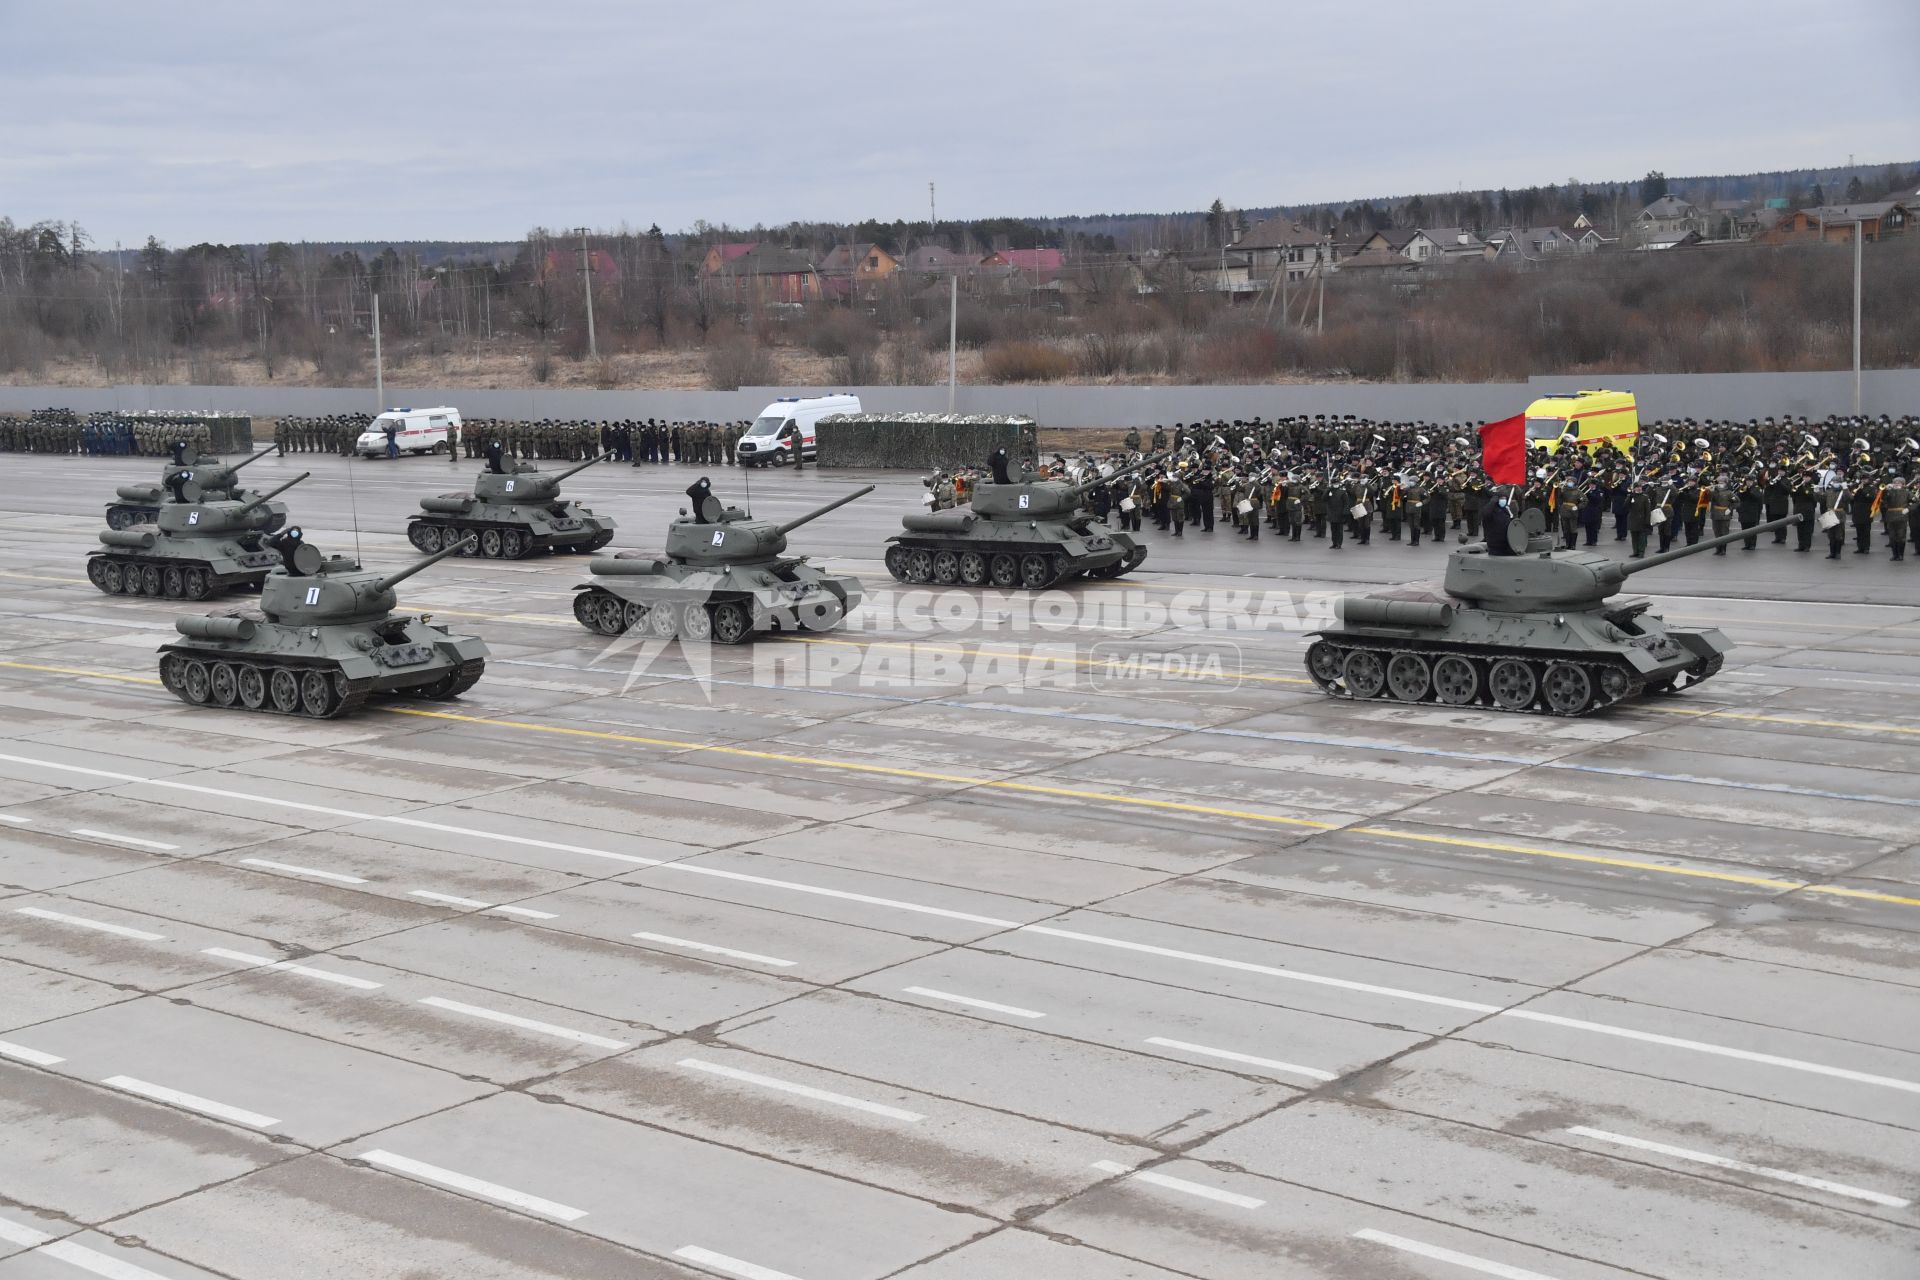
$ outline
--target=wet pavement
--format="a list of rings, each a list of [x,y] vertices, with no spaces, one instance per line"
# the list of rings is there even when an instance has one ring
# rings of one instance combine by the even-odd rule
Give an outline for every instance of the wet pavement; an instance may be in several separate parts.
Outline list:
[[[111,488],[158,471],[146,461],[12,457],[0,528],[0,1277],[737,1277],[746,1280],[1105,1280],[1459,1277],[1911,1278],[1920,1244],[1920,567],[1852,556],[1835,566],[1771,546],[1635,579],[1671,621],[1719,625],[1737,646],[1717,678],[1679,695],[1574,720],[1327,700],[1303,677],[1303,630],[1345,582],[1434,575],[1440,551],[1160,539],[1137,576],[1052,597],[892,590],[876,552],[920,487],[904,475],[792,539],[866,581],[874,599],[839,632],[664,654],[587,633],[569,612],[584,560],[448,561],[403,585],[402,604],[489,642],[486,678],[455,702],[381,701],[329,723],[186,706],[156,683],[153,652],[185,605],[99,594],[82,571]],[[288,500],[313,541],[378,563],[407,559],[403,518],[422,493],[464,487],[473,467],[429,459],[345,468],[331,459]],[[617,547],[656,547],[692,468],[606,468],[568,488],[622,522]],[[783,520],[852,486],[855,477],[756,474],[756,509]]]

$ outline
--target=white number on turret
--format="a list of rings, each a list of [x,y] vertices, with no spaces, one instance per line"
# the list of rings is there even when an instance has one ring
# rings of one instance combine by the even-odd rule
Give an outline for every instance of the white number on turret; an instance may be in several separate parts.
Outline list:
[[[197,525],[201,513],[197,510],[188,513],[188,522],[189,526]]]
[[[725,531],[715,531],[712,536],[712,546],[722,546],[724,542]]]
[[[319,604],[321,590],[318,586],[307,588],[305,596],[305,604],[311,606]]]
[[[1018,505],[1019,509],[1028,509],[1030,506],[1030,495],[1026,494],[1022,494],[1018,496]]]
[[[516,480],[510,479],[504,483],[504,492],[511,493],[515,491]]]

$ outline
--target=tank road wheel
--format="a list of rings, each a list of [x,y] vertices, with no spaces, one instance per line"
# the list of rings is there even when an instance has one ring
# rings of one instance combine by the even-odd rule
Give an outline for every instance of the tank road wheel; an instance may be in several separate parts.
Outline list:
[[[129,512],[122,508],[116,507],[109,507],[106,514],[106,519],[109,529],[120,530],[127,528],[132,522]]]
[[[955,552],[943,549],[933,554],[931,562],[931,577],[936,584],[951,585],[959,580],[959,557]]]
[[[917,584],[924,584],[932,581],[934,574],[934,559],[932,553],[924,549],[908,549],[904,562],[907,581]]]
[[[1531,706],[1538,691],[1538,681],[1531,667],[1520,659],[1506,658],[1495,662],[1489,674],[1489,687],[1496,704],[1507,711],[1521,711]]]
[[[480,531],[479,554],[485,558],[496,559],[501,558],[504,545],[502,530],[489,528]]]
[[[208,671],[211,701],[215,704],[224,707],[231,707],[238,699],[237,674],[232,664],[224,662],[211,664]]]
[[[574,615],[580,624],[590,630],[598,631],[598,614],[597,592],[591,590],[575,592],[572,604]]]
[[[111,560],[104,560],[99,583],[100,589],[108,594],[120,594],[124,587],[123,565]]]
[[[1631,695],[1634,681],[1628,672],[1618,667],[1606,667],[1600,672],[1599,681],[1601,696],[1609,703],[1618,702]]]
[[[500,538],[501,558],[510,559],[521,559],[527,552],[529,541],[525,534],[517,529],[502,531]]]
[[[621,634],[626,628],[626,606],[623,600],[610,594],[599,596],[596,602],[597,628],[602,634],[612,636]]]
[[[418,523],[411,523],[407,530],[407,537],[415,549],[424,553],[429,552],[429,548],[426,544],[426,531],[433,526]]]
[[[729,601],[716,604],[711,612],[711,624],[712,638],[720,643],[731,645],[740,643],[751,633],[751,618],[744,606],[736,602]]]
[[[163,687],[177,696],[184,698],[183,685],[184,665],[187,660],[177,654],[163,654],[158,665],[158,673]]]
[[[678,623],[677,611],[670,602],[661,602],[650,607],[648,611],[648,620],[651,631],[657,638],[665,640],[673,638],[677,631]]]
[[[1431,674],[1426,660],[1418,654],[1402,653],[1394,656],[1388,663],[1386,675],[1388,688],[1396,700],[1415,704],[1424,700],[1432,686]]]
[[[1053,557],[1037,553],[1029,553],[1020,557],[1019,568],[1021,585],[1030,590],[1041,590],[1053,584],[1060,576]]]
[[[712,616],[707,605],[702,602],[690,602],[683,607],[680,623],[683,637],[698,642],[704,642],[711,639],[714,628]]]
[[[204,570],[197,568],[188,568],[183,571],[183,586],[184,598],[192,600],[203,600],[213,595],[213,589],[208,576]]]
[[[1010,588],[1019,582],[1019,563],[1012,554],[1000,553],[992,556],[989,563],[989,572],[992,583],[997,587]]]
[[[446,528],[442,532],[443,547],[448,540],[458,543],[472,535],[477,535],[478,529]],[[480,555],[480,546],[477,536],[471,541],[465,542],[458,556],[470,558]]]
[[[1468,706],[1477,702],[1480,691],[1480,674],[1472,660],[1456,654],[1450,654],[1440,658],[1432,668],[1432,680],[1437,701],[1448,706]]]
[[[889,545],[884,554],[884,563],[890,574],[898,581],[907,582],[906,558],[909,549],[897,544]]]
[[[259,710],[265,705],[267,697],[267,684],[265,676],[259,667],[248,664],[238,666],[236,677],[238,700],[248,710]]]
[[[976,551],[964,551],[958,555],[958,579],[961,584],[971,586],[979,586],[987,580],[987,565],[986,558]]]
[[[110,562],[102,557],[96,556],[88,558],[86,570],[89,581],[103,592],[110,590],[106,585],[106,572]]]
[[[1347,656],[1342,669],[1343,678],[1347,688],[1355,698],[1368,699],[1377,697],[1385,686],[1386,664],[1378,653],[1368,649],[1355,649]]]
[[[284,714],[296,714],[300,706],[300,681],[297,673],[286,667],[276,667],[268,674],[268,692],[275,710]]]
[[[622,617],[622,630],[635,630],[646,625],[649,609],[645,603],[637,601],[625,602]]]
[[[1592,702],[1593,684],[1587,672],[1578,665],[1565,662],[1556,662],[1548,666],[1544,676],[1543,687],[1547,704],[1555,714],[1565,716],[1579,715]]]
[[[1126,558],[1111,576],[1116,577],[1131,571],[1143,563],[1147,555],[1147,548],[1143,545],[1136,545],[1129,549]]]
[[[141,585],[142,593],[153,598],[159,598],[163,595],[164,585],[162,570],[156,565],[148,565],[141,570]]]
[[[314,718],[327,718],[338,705],[334,683],[327,671],[309,670],[300,679],[300,706],[305,714]]]
[[[184,571],[176,566],[170,566],[162,572],[162,591],[166,599],[184,599]]]
[[[1336,647],[1323,639],[1311,645],[1306,655],[1306,666],[1310,676],[1316,685],[1329,694],[1340,693],[1339,682],[1342,672],[1342,660]]]
[[[210,674],[206,665],[198,660],[187,659],[182,662],[179,671],[180,690],[187,701],[195,705],[206,705],[211,695],[211,685]]]

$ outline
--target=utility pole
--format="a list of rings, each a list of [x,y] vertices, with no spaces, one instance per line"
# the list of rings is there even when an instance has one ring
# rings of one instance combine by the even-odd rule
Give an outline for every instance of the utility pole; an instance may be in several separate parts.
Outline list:
[[[949,345],[949,391],[946,411],[951,414],[955,412],[957,376],[957,312],[958,274],[956,270],[950,278],[950,322]]]
[[[384,384],[379,301],[377,287],[372,292],[372,301],[371,320],[375,350],[376,368],[376,416],[385,410]]]
[[[1861,413],[1862,397],[1862,273],[1864,220],[1856,218],[1854,223],[1853,294],[1853,413],[1856,417]]]
[[[935,197],[935,185],[934,181],[929,181],[929,202],[930,214],[929,233],[930,239],[937,235],[937,209]]]
[[[583,225],[580,229],[583,279],[586,307],[585,306],[591,358],[597,361],[598,357],[591,282],[591,259],[587,241],[588,230]]]

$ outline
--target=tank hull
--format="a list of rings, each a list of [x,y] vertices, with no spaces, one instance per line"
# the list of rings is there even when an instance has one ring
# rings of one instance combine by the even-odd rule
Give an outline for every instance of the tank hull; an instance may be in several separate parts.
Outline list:
[[[666,640],[675,636],[735,645],[772,631],[826,631],[837,627],[865,596],[861,582],[850,575],[831,575],[795,559],[698,569],[664,560],[616,560],[617,572],[597,560],[592,581],[576,588],[573,613],[582,626],[600,635],[616,635],[638,630]]]
[[[1306,660],[1309,677],[1328,695],[1358,700],[1568,716],[1586,715],[1642,697],[1676,692],[1717,674],[1731,645],[1717,629],[1672,627],[1648,611],[1645,599],[1621,600],[1596,609],[1502,614],[1444,597],[1423,601],[1402,593],[1348,598],[1370,606],[1346,611],[1371,619],[1388,617],[1387,604],[1413,625],[1387,625],[1367,620],[1313,633]],[[1440,605],[1443,612],[1415,613],[1413,605]]]
[[[895,580],[917,584],[983,586],[1043,590],[1083,577],[1114,579],[1138,567],[1146,558],[1146,548],[1127,533],[1108,529],[1085,515],[1071,519],[995,520],[960,510],[908,517],[906,530],[888,539],[884,561]]]
[[[179,538],[155,530],[149,546],[106,546],[89,553],[86,565],[87,578],[104,594],[148,596],[176,600],[203,600],[230,591],[259,589],[267,574],[280,563],[278,555],[262,546],[258,534],[245,534],[221,539]]]
[[[469,688],[483,675],[487,650],[479,639],[454,635],[417,617],[392,616],[377,622],[296,627],[272,623],[248,610],[213,616],[201,629],[225,635],[184,635],[158,649],[159,674],[165,687],[191,706],[328,719],[350,714],[378,694],[450,700]],[[222,627],[220,621],[231,618],[241,625]]]
[[[516,559],[547,552],[592,552],[605,546],[612,540],[616,522],[609,517],[598,516],[579,504],[563,500],[536,506],[510,506],[473,500],[461,503],[468,495],[455,494],[432,500],[437,508],[412,516],[407,531],[410,542],[423,553],[436,551],[449,542],[473,534],[476,543],[467,554],[482,558]]]

